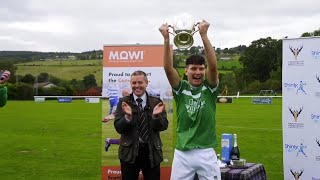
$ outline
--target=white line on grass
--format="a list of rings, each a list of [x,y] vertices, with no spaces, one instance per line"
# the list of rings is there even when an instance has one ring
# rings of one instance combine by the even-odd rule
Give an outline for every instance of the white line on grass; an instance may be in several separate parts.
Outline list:
[[[234,126],[230,126],[216,125],[220,127],[234,128],[247,129],[257,130],[261,130],[276,131],[282,131],[282,129],[278,129],[266,128],[254,128],[244,127]]]

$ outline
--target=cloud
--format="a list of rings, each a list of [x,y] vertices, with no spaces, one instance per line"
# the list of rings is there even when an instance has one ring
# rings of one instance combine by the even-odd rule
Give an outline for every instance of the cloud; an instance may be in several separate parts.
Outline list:
[[[151,0],[147,1],[139,0],[120,0],[116,1],[96,0],[57,0],[53,1],[33,0],[19,1],[21,0],[2,0],[0,7],[0,50],[22,50],[45,51],[62,51],[79,52],[102,48],[104,44],[124,44],[128,43],[153,44],[163,43],[162,37],[157,28],[164,22],[173,23],[174,17],[182,13],[187,13],[192,15],[197,22],[205,18],[210,23],[209,36],[215,47],[232,47],[240,45],[249,45],[252,41],[269,36],[278,39],[285,36],[298,37],[305,32],[311,32],[319,28],[316,20],[320,18],[320,13],[317,8],[317,0],[296,1],[282,0],[257,1],[253,0],[245,0],[241,1],[235,0],[204,0],[200,1],[192,0],[187,1]],[[195,45],[201,45],[199,34],[194,34]]]

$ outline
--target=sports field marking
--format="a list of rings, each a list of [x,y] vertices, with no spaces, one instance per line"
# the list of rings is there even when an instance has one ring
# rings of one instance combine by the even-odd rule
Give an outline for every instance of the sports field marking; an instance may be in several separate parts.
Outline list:
[[[220,127],[235,128],[236,128],[240,129],[238,128],[245,129],[260,130],[275,131],[282,131],[282,129],[278,129],[266,128],[252,128],[244,127],[234,126],[230,126],[216,125]]]

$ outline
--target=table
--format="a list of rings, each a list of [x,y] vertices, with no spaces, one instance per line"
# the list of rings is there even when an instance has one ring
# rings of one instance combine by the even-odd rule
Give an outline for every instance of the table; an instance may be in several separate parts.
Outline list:
[[[220,168],[221,172],[221,179],[224,180],[265,180],[267,179],[265,170],[263,165],[262,164],[252,163],[246,163],[245,167],[235,168],[237,167],[230,167]],[[197,174],[196,176],[194,179],[194,180],[198,180]]]
[[[267,179],[265,170],[263,165],[262,164],[250,163],[246,163],[245,168],[235,168],[233,167],[231,168],[229,167],[219,169],[221,170],[221,179],[236,180],[265,180]]]

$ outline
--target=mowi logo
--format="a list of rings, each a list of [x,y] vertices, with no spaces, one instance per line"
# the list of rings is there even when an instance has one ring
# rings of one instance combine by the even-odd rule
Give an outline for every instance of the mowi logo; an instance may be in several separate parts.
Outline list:
[[[110,51],[109,54],[109,60],[143,60],[144,58],[144,51]]]

